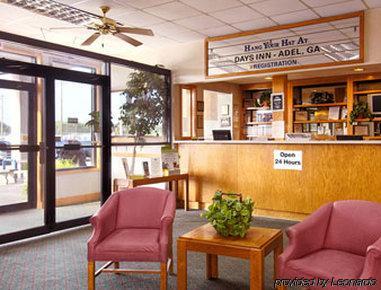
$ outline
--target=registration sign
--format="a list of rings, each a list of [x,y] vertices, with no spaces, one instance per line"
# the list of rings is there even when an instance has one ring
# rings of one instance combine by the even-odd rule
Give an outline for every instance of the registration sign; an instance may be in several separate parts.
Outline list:
[[[363,45],[364,41],[363,32],[363,12],[354,13],[307,21],[303,23],[298,23],[232,34],[223,36],[211,37],[206,39],[206,77],[222,77],[222,76],[278,71],[303,68],[363,62]]]

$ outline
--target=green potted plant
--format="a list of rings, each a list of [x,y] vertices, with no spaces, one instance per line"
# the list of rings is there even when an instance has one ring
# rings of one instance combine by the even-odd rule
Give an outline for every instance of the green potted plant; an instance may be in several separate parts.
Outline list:
[[[259,99],[260,106],[264,108],[269,108],[271,104],[270,97],[271,99],[271,92],[267,90],[265,91],[263,91]]]
[[[213,198],[213,203],[209,206],[207,211],[201,215],[209,221],[219,234],[223,236],[244,237],[250,227],[254,205],[253,201],[249,198],[242,200],[242,195],[234,193],[224,193],[218,189]]]
[[[151,134],[159,135],[160,125],[164,122],[163,117],[165,114],[165,105],[166,85],[162,77],[157,74],[145,71],[135,71],[130,74],[123,94],[126,98],[125,102],[120,108],[120,115],[119,119],[123,126],[127,130],[128,134],[132,135],[134,139],[134,143],[141,143],[145,142],[145,136]],[[133,153],[132,164],[130,168],[130,175],[134,175],[135,162],[137,151],[136,152],[137,147],[136,144],[133,148]]]
[[[368,104],[367,102],[361,101],[354,105],[354,107],[350,114],[350,124],[355,124],[357,119],[370,118],[368,119],[372,120],[374,116],[373,115],[369,109]]]

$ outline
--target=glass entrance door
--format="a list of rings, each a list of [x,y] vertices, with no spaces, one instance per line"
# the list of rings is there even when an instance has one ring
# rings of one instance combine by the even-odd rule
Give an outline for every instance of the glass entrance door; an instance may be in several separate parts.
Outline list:
[[[56,209],[56,222],[61,222],[90,216],[96,212],[100,205],[101,195],[101,126],[100,117],[102,112],[100,104],[101,96],[101,91],[99,87],[93,84],[76,82],[63,80],[55,80],[55,163],[56,169],[55,173],[56,189],[55,201]]]
[[[17,75],[7,74],[1,74],[0,85],[0,216],[1,222],[0,235],[14,232],[44,225],[44,212],[42,204],[42,196],[37,197],[37,154],[40,148],[37,142],[37,130],[36,123],[37,117],[36,100],[37,86],[34,79]],[[13,214],[16,212],[20,213],[17,217]]]
[[[110,108],[110,77],[102,75],[15,61],[0,59],[0,244],[88,223],[88,219],[111,194],[110,159],[111,155],[110,146],[111,131]]]

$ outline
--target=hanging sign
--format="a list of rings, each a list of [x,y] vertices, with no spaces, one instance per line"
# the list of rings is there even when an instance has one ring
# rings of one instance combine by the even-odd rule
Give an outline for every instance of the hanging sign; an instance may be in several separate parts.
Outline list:
[[[274,150],[274,169],[287,170],[302,170],[302,151],[280,150]]]
[[[206,76],[212,78],[232,75],[249,74],[270,71],[277,71],[322,66],[331,66],[343,64],[363,62],[364,41],[363,32],[363,12],[358,12],[343,15],[323,18],[294,24],[286,25],[216,37],[206,38]]]

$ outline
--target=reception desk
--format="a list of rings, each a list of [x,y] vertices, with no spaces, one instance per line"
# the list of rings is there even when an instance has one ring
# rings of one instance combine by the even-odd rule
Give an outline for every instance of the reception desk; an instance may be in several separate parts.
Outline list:
[[[260,142],[250,141],[177,141],[180,157],[181,169],[190,173],[190,186],[189,199],[192,208],[203,208],[211,203],[212,196],[217,189],[241,193],[252,198],[255,202],[256,214],[260,215],[293,219],[302,219],[322,205],[331,201],[350,199],[357,199],[381,202],[381,141],[331,141],[283,142],[266,141]],[[284,170],[274,169],[274,150],[295,150],[302,151],[302,170]]]

